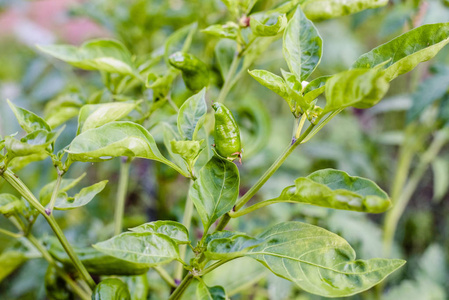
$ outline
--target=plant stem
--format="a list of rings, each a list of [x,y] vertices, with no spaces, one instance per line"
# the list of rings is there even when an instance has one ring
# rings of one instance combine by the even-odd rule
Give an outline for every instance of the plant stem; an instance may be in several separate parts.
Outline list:
[[[40,213],[44,216],[50,226],[75,266],[80,273],[84,280],[88,283],[91,288],[95,288],[95,283],[90,275],[79,259],[63,233],[63,232],[52,215],[47,215],[45,209],[28,188],[11,170],[8,169],[3,172],[2,177],[13,187]]]
[[[188,196],[187,195],[182,223],[187,229],[189,231],[191,224],[191,220],[193,212],[194,206],[192,199]],[[182,278],[184,268],[183,264],[179,263],[176,267],[175,272],[175,281],[179,282]],[[183,244],[179,247],[181,261],[185,259],[187,245]],[[194,181],[192,180],[189,186],[189,191],[192,186]]]
[[[59,276],[61,276],[78,296],[82,299],[85,300],[90,300],[91,296],[87,293],[80,287],[76,284],[76,282],[72,279],[58,266],[53,258],[45,248],[40,243],[33,235],[30,234],[26,237],[42,255],[43,257],[49,264],[54,266]]]
[[[235,206],[233,211],[235,212],[242,208],[260,189],[277,170],[294,150],[307,136],[311,132],[315,125],[314,124],[310,124],[306,131],[292,144],[288,146],[278,159],[273,163],[270,167],[255,184],[251,187],[249,191],[242,196]],[[231,218],[228,212],[222,217],[220,222],[217,226],[216,231],[223,230]]]
[[[233,212],[229,212],[230,217],[232,218],[236,218],[252,212],[263,207],[273,204],[278,203],[279,201],[275,199],[271,200],[267,200],[259,202],[246,208],[245,209]],[[284,202],[288,202],[290,201],[281,201]],[[292,201],[290,202],[295,202],[296,201]]]
[[[184,278],[180,284],[170,296],[168,300],[175,300],[180,299],[180,298],[190,284],[194,277],[190,272],[188,275],[184,277]]]
[[[449,129],[443,130],[438,131],[434,139],[428,148],[422,156],[417,167],[414,170],[410,178],[401,192],[393,208],[389,211],[387,213],[384,223],[383,252],[386,257],[390,256],[395,233],[399,220],[418,185],[428,166],[437,155],[441,149],[449,140]]]
[[[174,288],[178,287],[177,286],[174,280],[168,273],[164,268],[157,266],[153,268],[160,276],[170,287]]]
[[[50,202],[47,209],[46,210],[46,214],[51,214],[53,210],[57,197],[60,186],[62,179],[62,173],[58,171],[57,179],[52,193],[52,194]]]
[[[240,62],[241,55],[237,52],[236,52],[231,63],[231,65],[228,71],[228,73],[225,79],[224,84],[216,101],[217,102],[224,102],[224,101],[232,86],[233,78],[238,66]]]
[[[19,238],[23,236],[23,235],[19,233],[15,233],[4,229],[0,228],[0,234],[4,234],[11,237],[15,238]]]
[[[130,158],[126,158],[121,161],[120,167],[120,171],[118,189],[117,194],[115,211],[114,220],[114,235],[119,235],[122,231],[122,224],[124,212],[126,196],[128,187],[129,176],[129,172],[131,160]]]

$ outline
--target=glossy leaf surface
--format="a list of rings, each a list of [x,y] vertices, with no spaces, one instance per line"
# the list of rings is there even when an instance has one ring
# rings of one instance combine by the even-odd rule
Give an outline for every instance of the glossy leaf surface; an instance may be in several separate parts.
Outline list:
[[[46,206],[49,202],[51,198],[52,193],[56,183],[56,180],[49,183],[42,188],[39,193],[39,199],[42,205]],[[75,179],[62,179],[58,191],[61,193],[65,192],[76,186],[86,175],[86,173],[84,173]]]
[[[288,98],[289,96],[288,88],[283,78],[265,70],[251,70],[253,71],[248,71],[251,76],[264,86],[276,93],[283,98]]]
[[[90,129],[96,128],[108,123],[114,121],[118,120],[126,116],[136,107],[137,103],[129,102],[110,102],[112,103],[96,104],[91,104],[85,105],[80,109],[78,121],[78,134]]]
[[[319,21],[343,16],[353,14],[359,12],[363,10],[375,8],[384,6],[389,2],[386,0],[306,0],[301,6],[305,14],[310,20],[315,21]]]
[[[125,46],[120,41],[105,39],[98,39],[89,41],[81,45],[79,48],[71,45],[55,45],[39,46],[40,50],[57,58],[71,64],[76,67],[88,70],[96,70],[127,75],[134,75],[136,72],[132,59],[131,54]]]
[[[382,281],[387,276],[402,266],[406,262],[398,259],[385,259],[355,260],[355,252],[347,242],[339,236],[319,227],[299,222],[286,222],[274,226],[257,237],[266,241],[262,244],[250,250],[246,255],[256,259],[277,275],[294,282],[301,288],[308,292],[326,297],[343,297],[350,296],[368,289]]]
[[[306,80],[316,68],[320,61],[322,52],[322,40],[317,30],[311,21],[307,19],[299,6],[289,23],[284,33],[283,42],[283,54],[291,72],[301,81]]]
[[[325,85],[327,81],[332,76],[322,76],[313,80],[305,87],[303,92],[304,96],[304,100],[308,103],[309,103],[315,99],[324,92],[325,88]]]
[[[57,132],[49,132],[45,130],[36,130],[19,140],[14,138],[10,136],[5,136],[5,147],[8,151],[8,155],[11,157],[15,157],[26,156],[35,154],[40,155],[44,155],[48,154],[51,150],[49,146],[56,140],[59,135],[61,131]]]
[[[201,218],[204,227],[206,231],[216,220],[231,209],[237,200],[239,188],[239,174],[236,165],[229,161],[214,156],[209,161],[200,171],[198,178],[189,191],[189,196],[193,201],[196,208]]]
[[[238,38],[237,37],[238,31],[238,26],[235,24],[231,22],[228,23],[223,25],[218,24],[212,25],[202,30],[200,30],[204,33],[223,38],[234,39]]]
[[[237,257],[242,256],[252,248],[263,242],[263,240],[259,240],[255,238],[251,237],[244,233],[239,232],[223,231],[219,231],[207,236],[206,240],[207,248],[205,254],[209,259],[217,260],[224,259],[228,259]]]
[[[42,130],[51,131],[51,127],[46,123],[44,119],[29,111],[20,107],[14,105],[11,101],[7,100],[9,106],[18,120],[20,126],[28,133],[38,130]]]
[[[449,41],[449,23],[435,23],[421,26],[407,32],[386,43],[375,48],[359,57],[353,65],[354,68],[373,68],[386,61],[390,60],[387,64],[383,66],[386,72],[385,76],[389,82],[400,75],[410,71],[420,63],[428,60],[435,56]]]
[[[287,24],[287,19],[285,15],[280,15],[276,17],[278,18],[270,18],[264,22],[260,22],[260,21],[254,18],[251,18],[250,22],[250,26],[253,33],[257,36],[274,36],[282,32],[286,26]],[[276,21],[273,25],[272,20],[273,19],[277,20]]]
[[[389,89],[389,84],[387,79],[382,71],[377,69],[352,69],[352,70],[341,72],[328,79],[325,86],[326,104],[323,112],[329,112],[345,108],[351,106],[358,108],[368,108],[374,105],[380,101]]]
[[[159,233],[167,236],[178,243],[181,244],[189,243],[189,236],[188,231],[185,226],[178,222],[172,221],[156,221],[152,222],[149,222],[133,228],[128,229],[131,231],[142,233]]]
[[[373,213],[380,213],[385,211],[391,206],[391,202],[387,194],[371,180],[355,176],[349,176],[346,172],[330,169],[323,169],[315,172],[306,177],[302,177],[295,180],[295,185],[285,188],[277,199],[268,200],[274,202],[295,202],[304,203],[331,208]]]
[[[103,190],[108,182],[108,180],[105,180],[85,188],[81,189],[81,191],[73,197],[69,197],[65,192],[58,194],[55,204],[54,208],[58,210],[68,210],[77,208],[83,206],[87,204],[99,193]]]
[[[168,263],[179,259],[179,252],[177,244],[170,238],[162,234],[156,233],[150,233],[146,232],[142,233],[132,232],[134,233],[123,233],[108,240],[93,245],[94,248],[102,252],[120,259],[135,263],[144,264],[148,266],[154,266]]]
[[[207,111],[207,108],[205,100],[205,88],[198,93],[194,95],[185,101],[181,107],[178,113],[178,117],[177,121],[178,131],[182,137],[188,140],[193,140],[196,133],[202,125],[204,121],[204,117]]]

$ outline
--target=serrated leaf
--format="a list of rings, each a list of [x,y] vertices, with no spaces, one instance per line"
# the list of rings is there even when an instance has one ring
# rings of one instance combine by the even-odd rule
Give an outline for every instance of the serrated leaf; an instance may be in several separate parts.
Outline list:
[[[68,197],[66,193],[64,192],[58,194],[54,207],[54,209],[59,210],[68,210],[77,208],[83,206],[87,204],[99,193],[103,190],[108,182],[108,180],[105,180],[85,188],[81,189],[81,191],[73,197]]]
[[[357,59],[353,65],[354,68],[373,68],[391,59],[387,64],[383,66],[387,80],[390,81],[400,75],[410,71],[416,67],[420,63],[428,60],[434,57],[449,41],[449,23],[438,23],[436,24],[430,24],[421,26],[407,32],[386,43],[375,48],[369,52],[364,54]]]
[[[21,252],[17,251],[5,251],[7,252],[3,252],[0,256],[0,282],[22,265],[23,263],[27,261],[27,259],[25,255]]]
[[[237,257],[242,256],[251,249],[263,242],[263,240],[259,240],[255,238],[251,237],[244,233],[239,232],[223,231],[219,231],[207,236],[205,241],[207,246],[206,250],[204,253],[209,259],[216,260],[229,259]]]
[[[307,19],[299,6],[298,6],[294,15],[290,21],[284,33],[283,42],[283,55],[291,72],[301,81],[306,80],[316,68],[320,61],[322,53],[322,40],[317,30],[311,21]]]
[[[26,208],[25,204],[22,200],[11,194],[2,193],[4,194],[0,194],[0,214],[2,214],[8,217],[14,214],[18,213],[18,214],[22,213],[25,208]]]
[[[134,232],[145,233],[157,233],[165,235],[169,237],[176,242],[180,244],[185,244],[189,243],[189,235],[188,231],[185,226],[178,222],[172,221],[155,221],[153,222],[146,223],[136,227],[130,228],[129,230]]]
[[[137,102],[110,102],[112,103],[94,104],[83,105],[79,112],[77,135],[85,131],[90,129],[99,127],[107,123],[118,120],[126,116],[137,106]]]
[[[319,227],[299,222],[285,222],[274,226],[257,237],[266,241],[262,244],[250,250],[246,255],[257,260],[277,275],[294,282],[301,288],[308,292],[326,297],[347,297],[364,291],[379,283],[387,276],[402,266],[406,262],[398,259],[385,259],[355,260],[355,252],[345,240],[337,235]]]
[[[352,106],[358,108],[368,108],[378,103],[383,97],[389,89],[389,83],[383,71],[378,69],[353,69],[336,74],[327,80],[325,87],[326,103],[324,110],[325,113]]]
[[[205,100],[205,89],[202,89],[200,92],[194,95],[185,101],[179,110],[178,115],[177,124],[180,135],[184,138],[188,140],[193,140],[196,133],[201,126],[204,121],[204,117],[207,111],[207,108]]]
[[[97,39],[86,42],[79,47],[68,45],[57,45],[37,46],[40,50],[72,65],[79,68],[89,70],[96,70],[127,75],[135,75],[137,71],[136,70],[133,63],[131,54],[125,46],[121,42],[110,39]]]
[[[250,27],[253,34],[257,36],[275,36],[283,31],[287,25],[288,21],[286,15],[280,15],[278,16],[274,16],[266,20],[261,22],[255,18],[251,16],[250,23]],[[273,23],[274,19],[277,21]]]
[[[388,0],[306,0],[301,6],[305,15],[312,21],[320,21],[352,14],[368,9],[376,8],[384,6],[388,3]]]
[[[227,212],[232,209],[238,197],[239,183],[239,174],[236,165],[229,161],[214,156],[209,161],[200,171],[197,179],[189,191],[189,196],[193,201],[196,208],[200,216],[206,232],[213,223],[220,217]]]
[[[177,244],[170,238],[163,234],[155,233],[138,233],[134,232],[132,233],[123,233],[108,240],[93,245],[93,247],[99,251],[123,260],[135,263],[144,264],[148,266],[155,266],[165,264],[175,260],[180,260]]]
[[[306,177],[301,177],[295,180],[295,185],[285,188],[279,197],[268,201],[272,203],[283,202],[303,203],[331,208],[371,213],[380,213],[385,211],[391,207],[391,202],[387,194],[378,186],[373,181],[363,178],[349,175],[345,172],[331,169],[324,169],[315,172]]]
[[[42,130],[51,131],[51,127],[46,123],[44,119],[29,111],[20,107],[14,105],[11,101],[7,99],[8,104],[11,109],[16,117],[18,121],[20,126],[28,133],[38,130]]]
[[[69,158],[74,161],[97,162],[108,160],[118,156],[137,157],[155,160],[168,165],[183,174],[185,173],[171,162],[162,156],[153,137],[145,128],[138,124],[125,121],[116,121],[104,125],[100,127],[88,130],[77,136],[72,142],[68,150]]]
[[[46,185],[40,190],[39,195],[39,199],[42,205],[45,206],[48,204],[51,198],[56,182],[56,180],[54,180]],[[86,175],[86,173],[84,173],[75,179],[62,179],[58,191],[61,193],[66,192],[77,185]]]
[[[210,287],[206,286],[203,281],[200,281],[197,287],[196,294],[198,300],[224,300],[228,299],[226,295],[226,293],[223,287],[219,286],[214,286]]]

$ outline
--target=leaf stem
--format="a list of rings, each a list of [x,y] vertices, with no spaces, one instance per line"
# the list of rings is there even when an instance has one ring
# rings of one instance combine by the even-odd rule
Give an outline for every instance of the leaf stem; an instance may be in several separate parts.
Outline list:
[[[235,212],[241,209],[260,189],[268,180],[279,168],[299,144],[305,139],[315,126],[314,124],[310,124],[306,131],[292,144],[287,147],[284,151],[279,157],[262,176],[250,189],[249,191],[242,196],[235,206],[234,211]],[[223,230],[231,218],[228,212],[221,218],[220,222],[217,226],[216,231]]]
[[[387,212],[384,223],[383,252],[385,256],[390,256],[395,233],[399,220],[418,185],[428,166],[437,155],[441,149],[449,140],[449,129],[443,129],[437,133],[434,139],[428,148],[421,157],[418,165],[414,170],[408,181],[404,187],[392,209]]]
[[[122,158],[120,165],[120,171],[118,189],[117,194],[115,211],[114,218],[114,235],[119,235],[122,231],[122,224],[126,197],[128,186],[129,176],[129,172],[131,160],[130,158]]]
[[[240,62],[241,54],[240,55],[237,51],[234,55],[230,68],[229,67],[228,73],[225,79],[224,84],[222,88],[216,101],[219,102],[224,102],[224,101],[226,97],[233,85],[233,78]]]
[[[50,226],[75,266],[80,273],[83,278],[89,285],[92,289],[95,287],[95,283],[90,275],[84,266],[79,259],[63,233],[63,232],[52,215],[47,215],[45,209],[28,188],[11,170],[8,169],[3,172],[2,177],[26,199],[38,212],[42,214],[47,221]]]
[[[46,210],[46,213],[47,215],[52,214],[53,209],[56,202],[57,197],[62,179],[63,173],[58,170],[57,180],[56,181],[52,194],[51,199],[48,206]]]
[[[192,200],[191,197],[187,196],[182,223],[187,229],[189,231],[191,225],[191,221],[193,213],[194,205]],[[182,277],[184,268],[183,264],[179,263],[176,267],[175,272],[175,281],[180,281]],[[182,244],[179,248],[181,261],[182,260],[186,259],[185,258],[187,246],[186,244]],[[192,179],[189,186],[189,191],[192,186],[194,182]]]
[[[23,235],[19,233],[15,233],[8,230],[7,230],[0,228],[0,234],[4,234],[11,237],[16,238],[21,238]]]
[[[177,286],[174,280],[168,273],[164,268],[157,266],[153,268],[160,276],[170,287],[174,288],[178,287]]]
[[[188,275],[184,277],[184,278],[180,284],[174,291],[170,296],[168,300],[175,300],[180,299],[180,298],[190,284],[191,282],[194,278],[193,274],[189,273]]]
[[[33,235],[29,234],[26,238],[30,241],[37,250],[41,253],[43,257],[49,264],[54,266],[59,276],[61,276],[72,289],[81,299],[86,300],[90,300],[91,296],[79,286],[77,285],[75,281],[68,276],[65,271],[64,271],[58,266],[53,258],[49,253]]]

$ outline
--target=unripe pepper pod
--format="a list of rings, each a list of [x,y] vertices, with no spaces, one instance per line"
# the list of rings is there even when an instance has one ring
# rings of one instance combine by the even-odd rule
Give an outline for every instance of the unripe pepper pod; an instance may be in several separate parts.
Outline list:
[[[209,73],[206,64],[193,55],[188,53],[180,52],[176,52],[169,57],[169,63],[175,68],[182,72],[182,76],[187,88],[193,92],[197,92],[204,87],[208,85],[209,77]]]
[[[219,103],[215,103],[211,106],[215,111],[215,130],[214,135],[216,152],[221,156],[226,158],[232,161],[238,158],[241,163],[242,155],[242,149],[241,145],[240,132],[236,122],[232,114],[223,104]]]

